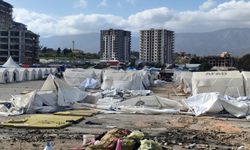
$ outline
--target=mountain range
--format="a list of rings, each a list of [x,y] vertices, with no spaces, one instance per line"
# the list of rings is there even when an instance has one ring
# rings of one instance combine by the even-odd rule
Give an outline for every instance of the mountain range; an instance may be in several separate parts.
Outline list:
[[[211,32],[199,33],[175,33],[175,52],[184,52],[198,55],[202,56],[207,55],[217,55],[224,51],[230,51],[233,55],[237,56],[241,56],[247,53],[250,53],[250,28],[231,28],[229,29],[219,30]],[[45,38],[41,37],[40,39],[42,47],[44,46],[57,49],[59,47],[63,48],[67,47],[68,48],[72,48],[72,41],[75,40],[75,48],[83,50],[86,52],[98,52],[100,48],[100,33],[90,33],[88,34],[70,35],[49,37]],[[131,41],[131,49],[135,51],[139,50],[139,36],[132,36]]]

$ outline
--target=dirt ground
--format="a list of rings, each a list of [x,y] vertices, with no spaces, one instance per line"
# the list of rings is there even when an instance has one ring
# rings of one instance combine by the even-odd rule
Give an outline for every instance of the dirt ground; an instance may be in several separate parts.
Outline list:
[[[250,122],[243,118],[238,119],[226,114],[216,115],[218,116],[209,115],[198,117],[187,115],[151,115],[129,114],[99,114],[64,129],[54,130],[23,129],[7,128],[0,127],[0,150],[34,150],[43,149],[47,141],[51,141],[55,150],[69,150],[73,148],[80,147],[82,143],[82,138],[84,134],[93,134],[97,136],[115,127],[133,130],[140,130],[144,132],[148,139],[153,139],[159,141],[167,149],[236,149],[241,148],[250,149]],[[172,99],[179,100],[184,99],[187,95],[180,94],[173,84],[169,84],[163,87],[153,87],[152,89],[155,94]],[[19,84],[13,84],[5,86],[0,85],[0,89],[4,89],[6,86],[5,93],[1,92],[1,98],[8,95],[6,89],[16,90],[16,92],[29,89],[40,88],[43,82],[39,81],[37,82],[31,82]],[[0,117],[0,121],[3,121],[14,117]]]

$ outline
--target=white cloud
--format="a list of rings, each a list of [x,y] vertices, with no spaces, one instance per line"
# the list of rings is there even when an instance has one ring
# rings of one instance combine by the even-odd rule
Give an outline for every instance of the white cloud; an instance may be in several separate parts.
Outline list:
[[[25,9],[14,9],[14,14],[15,20],[23,23],[27,24],[29,29],[42,35],[43,36],[50,36],[59,35],[76,34],[83,33],[98,32],[102,29],[115,28],[130,30],[134,32],[138,32],[138,30],[150,28],[165,28],[173,30],[177,32],[204,32],[227,28],[241,28],[250,27],[250,2],[242,0],[233,0],[220,4],[214,8],[206,11],[201,10],[189,11],[178,11],[163,7],[145,10],[131,15],[127,18],[110,14],[78,14],[70,16],[56,17],[40,13],[32,12]]]
[[[216,6],[217,2],[213,0],[208,0],[206,1],[201,5],[199,7],[200,10],[205,10],[203,11],[210,10],[212,8],[214,8]]]
[[[88,4],[86,0],[79,0],[75,5],[74,7],[77,8],[86,8]]]
[[[98,6],[101,7],[107,7],[108,5],[107,0],[101,0],[101,1]]]

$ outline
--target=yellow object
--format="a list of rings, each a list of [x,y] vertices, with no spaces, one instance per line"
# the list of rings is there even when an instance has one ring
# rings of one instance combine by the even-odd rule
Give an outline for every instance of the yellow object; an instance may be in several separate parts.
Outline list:
[[[53,113],[56,115],[63,115],[78,116],[84,116],[88,117],[92,116],[97,113],[98,113],[98,111],[91,109],[85,109],[81,110],[71,110],[59,112]]]
[[[82,116],[65,116],[49,114],[36,114],[22,119],[18,119],[14,120],[14,119],[3,122],[0,124],[4,127],[8,127],[25,128],[33,128],[50,129],[57,129],[67,127],[71,125],[72,125],[73,122],[79,122],[85,118]]]

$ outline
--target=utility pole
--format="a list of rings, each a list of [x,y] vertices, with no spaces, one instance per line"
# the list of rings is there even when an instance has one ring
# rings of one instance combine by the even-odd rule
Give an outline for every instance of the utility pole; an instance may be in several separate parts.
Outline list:
[[[72,42],[73,46],[72,52],[73,50],[74,52],[75,43],[74,39]]]

